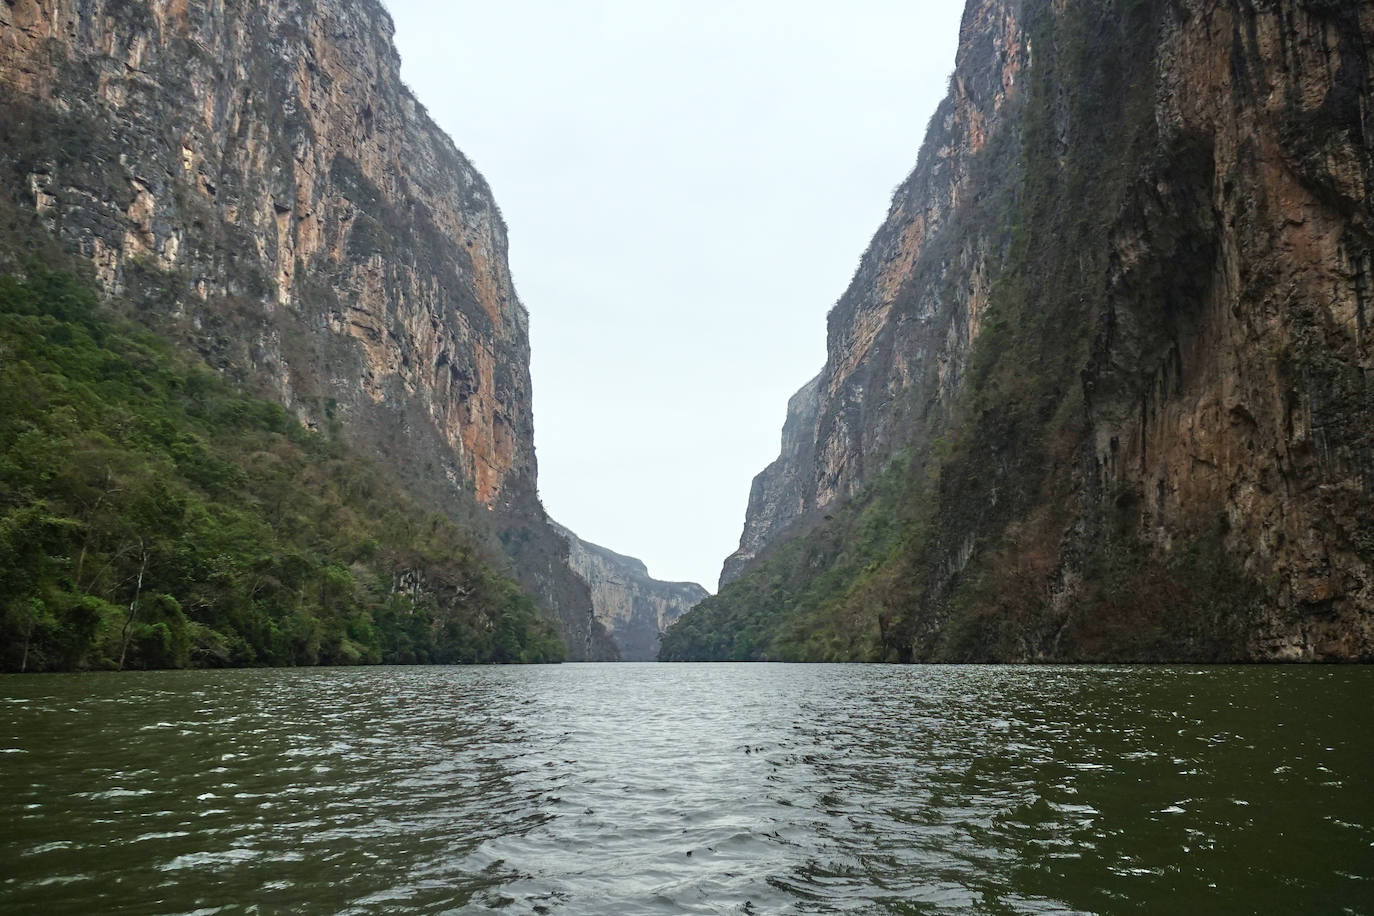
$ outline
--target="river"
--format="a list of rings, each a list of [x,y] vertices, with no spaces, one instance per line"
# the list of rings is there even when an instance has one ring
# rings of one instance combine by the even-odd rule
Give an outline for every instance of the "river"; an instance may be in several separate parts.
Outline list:
[[[753,913],[1374,912],[1374,669],[1358,667],[939,667],[649,664],[281,670],[5,676],[0,686],[0,913],[474,912],[589,914]]]

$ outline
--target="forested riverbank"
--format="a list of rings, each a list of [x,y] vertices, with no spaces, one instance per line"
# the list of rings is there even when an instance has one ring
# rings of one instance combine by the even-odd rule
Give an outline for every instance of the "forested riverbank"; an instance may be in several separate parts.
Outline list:
[[[0,277],[0,558],[0,670],[16,671],[166,667],[444,662],[536,662],[561,660],[564,645],[527,595],[452,521],[422,508],[382,470],[351,453],[339,429],[309,430],[276,403],[246,393],[215,371],[103,308],[89,283],[34,265],[23,274]]]

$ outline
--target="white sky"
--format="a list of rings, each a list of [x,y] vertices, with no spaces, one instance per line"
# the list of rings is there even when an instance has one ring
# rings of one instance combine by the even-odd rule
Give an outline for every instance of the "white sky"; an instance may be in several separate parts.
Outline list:
[[[963,0],[736,0],[385,0],[395,19],[405,81],[488,180],[509,227],[512,276],[531,317],[535,425],[541,495],[550,514],[588,540],[643,559],[656,578],[697,581],[714,591],[721,562],[737,546],[752,477],[776,456],[787,398],[823,366],[826,311],[843,292],[896,187],[909,172],[953,64]]]

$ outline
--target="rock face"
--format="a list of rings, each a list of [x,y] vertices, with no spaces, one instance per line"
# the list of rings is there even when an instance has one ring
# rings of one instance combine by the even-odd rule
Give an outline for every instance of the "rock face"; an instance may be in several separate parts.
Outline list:
[[[103,287],[140,303],[140,318],[192,346],[218,367],[272,393],[305,424],[340,430],[444,510],[498,537],[522,581],[558,616],[572,658],[609,657],[614,649],[592,617],[587,587],[566,569],[566,546],[549,528],[536,494],[526,312],[516,296],[507,267],[505,228],[488,186],[401,83],[391,20],[377,0],[282,0],[236,5],[212,0],[6,0],[0,4],[0,157],[7,229],[13,239],[39,224],[92,263]]]
[[[829,320],[828,359],[820,377],[794,399],[781,458],[755,481],[740,552],[727,560],[723,580],[767,567],[769,550],[822,528],[901,456],[906,476],[901,547],[850,583],[867,604],[878,657],[1041,659],[1117,657],[1313,660],[1374,658],[1374,401],[1368,309],[1374,282],[1374,98],[1374,5],[1324,0],[1218,4],[1197,0],[969,0],[949,94],[933,118],[920,158]]]
[[[752,485],[739,549],[726,559],[720,577],[720,587],[735,579],[760,550],[791,524],[818,507],[815,490],[808,485],[814,475],[820,385],[823,377],[818,376],[793,395],[789,401],[779,457],[755,478]]]
[[[610,634],[615,643],[622,661],[655,661],[658,657],[660,638],[663,631],[709,594],[700,584],[685,582],[665,582],[650,577],[644,562],[582,540],[572,532],[555,523],[555,527],[570,543],[570,567],[588,583],[597,620]]]
[[[889,214],[862,258],[854,280],[828,316],[827,361],[820,374],[795,394],[790,403],[779,458],[753,480],[740,549],[725,561],[720,584],[733,580],[764,546],[789,527],[795,531],[836,500],[854,495],[888,459],[894,449],[928,433],[957,386],[989,292],[988,258],[996,251],[995,226],[954,241],[944,229],[966,202],[988,136],[998,133],[1028,54],[1022,34],[1022,2],[971,2],[965,15],[951,91],[935,113],[915,170],[895,192]]]

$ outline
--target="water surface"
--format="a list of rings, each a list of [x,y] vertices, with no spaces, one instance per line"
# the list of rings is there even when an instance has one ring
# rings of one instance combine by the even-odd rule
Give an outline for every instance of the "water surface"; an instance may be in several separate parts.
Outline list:
[[[1071,668],[708,665],[566,665],[528,668],[413,668],[131,673],[0,677],[0,912],[677,913],[1374,912],[1374,668]]]

